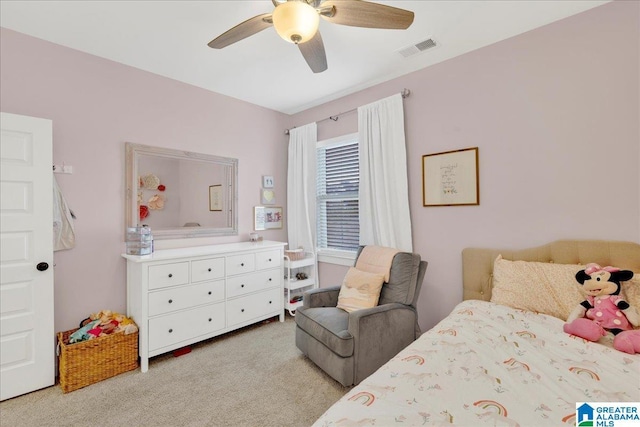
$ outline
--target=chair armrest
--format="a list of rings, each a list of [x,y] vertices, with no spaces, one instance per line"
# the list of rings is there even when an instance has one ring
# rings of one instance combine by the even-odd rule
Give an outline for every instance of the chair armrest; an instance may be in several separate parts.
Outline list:
[[[340,285],[331,287],[314,289],[304,292],[303,305],[305,308],[322,307],[333,307],[337,306],[339,293],[341,286]]]
[[[398,303],[390,303],[368,309],[357,310],[349,314],[348,332],[354,337],[355,375],[356,384],[371,374],[416,339],[415,333],[416,313],[413,307]]]
[[[406,316],[411,317],[415,317],[415,310],[410,306],[399,303],[389,303],[370,308],[357,310],[350,313],[348,329],[355,338],[356,334],[361,335],[360,329],[367,323],[376,322],[383,322],[385,319],[388,320],[397,313],[405,313]],[[384,324],[384,329],[389,328],[393,329],[404,326],[395,322],[392,324]],[[394,310],[404,310],[397,312]]]

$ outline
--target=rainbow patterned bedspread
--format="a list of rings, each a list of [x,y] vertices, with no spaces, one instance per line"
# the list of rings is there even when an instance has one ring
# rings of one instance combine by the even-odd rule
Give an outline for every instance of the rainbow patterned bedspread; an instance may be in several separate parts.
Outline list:
[[[604,344],[590,342],[565,334],[562,330],[563,322],[557,318],[514,309],[484,301],[468,300],[459,304],[450,315],[349,392],[316,421],[314,427],[343,426],[397,426],[444,425],[470,426],[485,425],[512,426],[575,425],[575,402],[640,401],[640,355],[631,355],[611,349],[611,337],[603,337]]]

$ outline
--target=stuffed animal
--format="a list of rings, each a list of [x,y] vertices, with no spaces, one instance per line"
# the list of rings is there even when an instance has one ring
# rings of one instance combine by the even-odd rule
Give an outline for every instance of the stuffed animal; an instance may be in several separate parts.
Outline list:
[[[598,340],[608,332],[615,334],[613,345],[615,349],[631,354],[640,353],[640,331],[633,328],[640,325],[640,313],[619,295],[621,287],[620,282],[630,280],[634,275],[633,271],[619,269],[614,267],[601,267],[596,264],[588,264],[584,270],[580,270],[575,276],[577,281],[582,285],[587,297],[573,310],[563,328],[565,332],[594,342]]]

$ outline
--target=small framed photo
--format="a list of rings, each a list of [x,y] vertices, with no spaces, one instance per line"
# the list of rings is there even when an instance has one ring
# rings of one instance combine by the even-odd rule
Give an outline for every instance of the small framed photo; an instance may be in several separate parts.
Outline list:
[[[254,229],[257,230],[279,229],[283,228],[283,207],[274,207],[256,206],[254,209]]]
[[[423,207],[436,206],[479,205],[479,182],[478,147],[424,155],[422,168],[423,176]]]
[[[261,203],[265,205],[272,205],[276,203],[274,190],[270,189],[266,189],[262,188],[260,192],[261,196]]]
[[[274,181],[273,176],[263,176],[262,179],[262,187],[265,188],[273,188],[274,186]]]
[[[210,185],[209,188],[209,211],[222,211],[222,185]]]

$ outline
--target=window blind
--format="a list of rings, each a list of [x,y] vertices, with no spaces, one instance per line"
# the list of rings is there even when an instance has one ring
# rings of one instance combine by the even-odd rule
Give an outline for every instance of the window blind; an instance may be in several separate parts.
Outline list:
[[[359,153],[357,140],[333,146],[318,147],[317,166],[318,245],[321,248],[356,251],[358,247],[359,239],[359,203],[358,198],[359,176]]]

